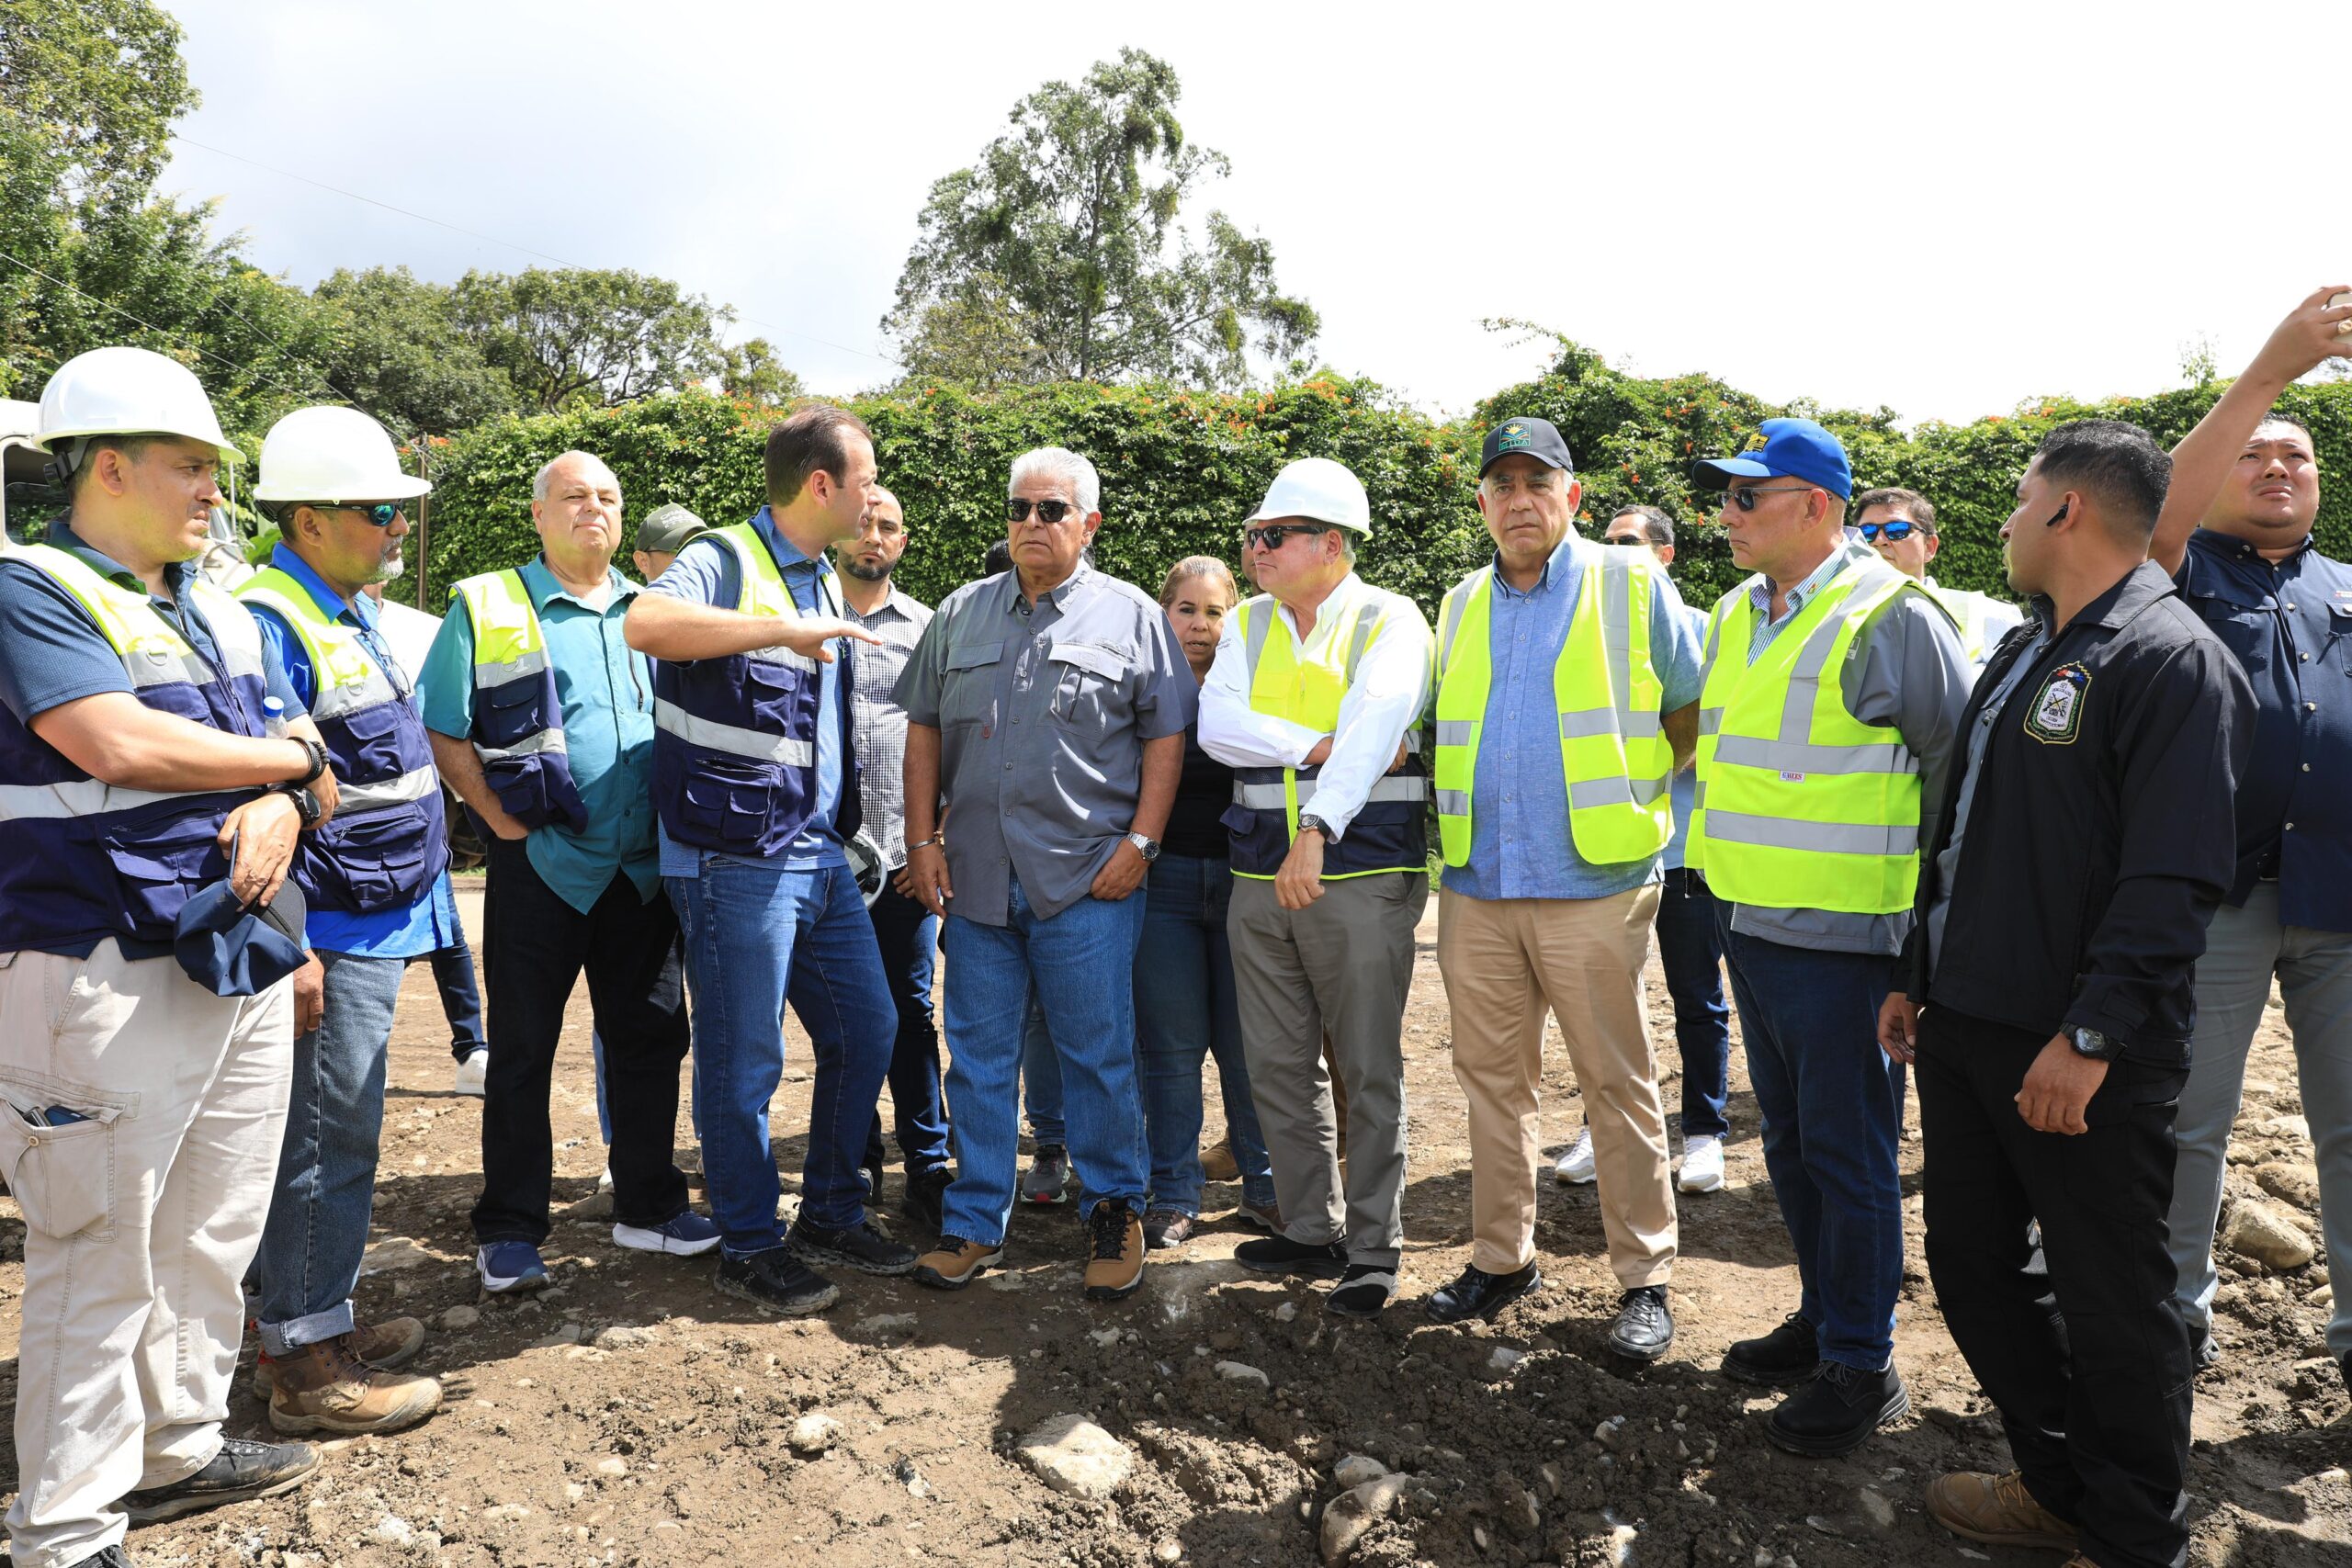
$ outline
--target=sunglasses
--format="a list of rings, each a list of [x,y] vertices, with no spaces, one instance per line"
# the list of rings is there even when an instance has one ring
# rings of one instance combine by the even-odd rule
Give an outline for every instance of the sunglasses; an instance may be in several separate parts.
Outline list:
[[[1857,531],[1865,542],[1875,542],[1883,536],[1888,543],[1899,542],[1908,537],[1916,531],[1919,531],[1919,525],[1909,520],[1896,520],[1884,523],[1867,523],[1859,525]]]
[[[330,502],[315,503],[319,510],[355,512],[358,513],[371,525],[380,529],[388,528],[405,510],[400,502],[385,502],[363,504]]]
[[[1318,534],[1326,531],[1325,526],[1313,525],[1276,525],[1245,529],[1245,548],[1263,548],[1269,551],[1279,550],[1287,538],[1295,536]]]
[[[1745,485],[1727,488],[1725,494],[1743,512],[1754,512],[1758,506],[1757,496],[1778,493],[1801,493],[1818,488],[1808,485],[1769,487]]]
[[[1049,525],[1058,524],[1070,515],[1079,513],[1080,508],[1073,502],[1058,500],[1045,500],[1033,502],[1025,498],[1013,498],[1007,501],[1005,516],[1010,523],[1021,523],[1029,519],[1033,506],[1039,521]]]

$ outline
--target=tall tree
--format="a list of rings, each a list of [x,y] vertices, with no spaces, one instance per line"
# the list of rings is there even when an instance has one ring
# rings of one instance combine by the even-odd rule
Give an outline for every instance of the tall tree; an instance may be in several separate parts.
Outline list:
[[[453,288],[416,278],[406,266],[338,270],[317,285],[312,296],[324,318],[330,344],[323,354],[328,377],[336,393],[369,412],[404,439],[424,433],[441,434],[467,428],[517,409],[517,397],[504,372],[487,362],[479,344],[458,326]]]
[[[722,377],[729,365],[720,333],[735,319],[732,310],[684,292],[673,281],[626,270],[532,268],[514,276],[469,272],[455,288],[456,320],[488,364],[503,371],[527,409],[553,412],[583,404],[623,402]]]
[[[1226,387],[1248,382],[1252,351],[1280,363],[1306,352],[1320,326],[1313,308],[1277,288],[1271,245],[1212,210],[1194,231],[1185,224],[1186,200],[1229,169],[1223,154],[1188,143],[1175,112],[1182,87],[1169,64],[1130,47],[1114,62],[1097,62],[1079,85],[1049,81],[1012,110],[1012,130],[988,145],[976,166],[951,173],[933,185],[885,325],[916,364],[960,369],[963,380],[1117,379],[1154,376]]]

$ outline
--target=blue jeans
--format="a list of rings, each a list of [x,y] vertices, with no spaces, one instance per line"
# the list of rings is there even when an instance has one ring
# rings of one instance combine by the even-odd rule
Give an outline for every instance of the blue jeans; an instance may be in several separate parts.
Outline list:
[[[1766,1165],[1802,1270],[1804,1316],[1815,1326],[1822,1358],[1870,1371],[1888,1366],[1903,1255],[1895,1100],[1885,1057],[1876,1042],[1877,1011],[1894,981],[1893,957],[1801,949],[1730,931],[1730,905],[1721,903],[1723,940],[1759,1110]]]
[[[934,1023],[933,993],[940,921],[918,901],[887,886],[870,908],[878,945],[896,1010],[897,1028],[888,1079],[893,1102],[895,1140],[909,1176],[944,1166],[948,1158],[947,1126],[942,1090],[938,1032]],[[878,1168],[885,1157],[878,1111],[865,1145],[865,1164]]]
[[[1249,1084],[1227,924],[1232,876],[1227,861],[1162,854],[1150,870],[1149,893],[1133,977],[1146,1123],[1151,1159],[1151,1204],[1198,1217],[1204,1179],[1198,1146],[1203,1122],[1202,1063],[1211,1054],[1216,1060],[1232,1151],[1240,1171],[1246,1202],[1270,1207],[1275,1200],[1271,1167]]]
[[[253,1271],[259,1299],[258,1320],[264,1348],[274,1357],[350,1332],[356,1326],[350,1294],[358,1277],[371,1222],[385,1095],[387,1050],[406,961],[319,952],[325,972],[322,1024],[295,1039],[291,1087],[274,1193]]]
[[[1034,914],[1016,878],[1010,887],[1010,923],[989,927],[949,910],[944,944],[952,977],[945,998],[945,1026],[953,1048],[946,1079],[956,1174],[945,1195],[942,1234],[990,1246],[1002,1242],[1014,1198],[1017,1167],[1016,1089],[1026,1017],[1033,998],[1041,1009],[1058,1064],[1069,1115],[1069,1152],[1081,1183],[1081,1215],[1105,1199],[1124,1201],[1140,1213],[1148,1183],[1148,1158],[1136,1063],[1133,987],[1105,979],[1131,974],[1145,919],[1146,895],[1142,889],[1115,903],[1087,897],[1047,919]]]
[[[1667,869],[1653,928],[1671,1003],[1682,1066],[1681,1126],[1684,1137],[1727,1135],[1728,1011],[1721,979],[1722,944],[1717,929],[1715,899],[1702,879],[1681,868]]]
[[[801,1221],[826,1229],[862,1224],[864,1186],[858,1164],[889,1061],[896,1018],[868,912],[847,867],[782,872],[706,859],[695,876],[664,878],[684,927],[693,1030],[694,1085],[710,1205],[727,1252],[738,1258],[783,1245],[775,1213],[780,1190],[767,1111],[783,1073],[783,1012],[787,1000],[810,1038],[816,1064],[804,1168]]]
[[[1061,1072],[1041,1010],[1033,997],[1025,1020],[1021,1057],[1021,1093],[1034,1143],[1039,1145],[1066,1145],[1067,1136]]]

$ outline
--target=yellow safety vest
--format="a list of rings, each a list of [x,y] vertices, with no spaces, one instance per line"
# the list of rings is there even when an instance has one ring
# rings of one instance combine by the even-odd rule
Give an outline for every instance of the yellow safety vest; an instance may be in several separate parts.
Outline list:
[[[1686,858],[1721,899],[1764,907],[1883,915],[1912,908],[1917,880],[1921,797],[1918,765],[1896,728],[1862,723],[1847,708],[1840,674],[1860,634],[1904,593],[1928,591],[1881,561],[1858,562],[1832,579],[1751,663],[1747,657],[1754,615],[1748,581],[1724,596],[1711,614],[1702,698],[1696,791]]]
[[[1585,564],[1566,637],[1554,669],[1553,685],[1573,844],[1587,863],[1610,864],[1639,861],[1659,852],[1672,837],[1672,748],[1661,727],[1662,683],[1652,662],[1649,622],[1657,562],[1646,551],[1615,548]],[[1473,778],[1490,694],[1489,626],[1494,568],[1476,570],[1448,592],[1441,609],[1436,705],[1435,781],[1443,861],[1452,867],[1465,864],[1473,843]]]

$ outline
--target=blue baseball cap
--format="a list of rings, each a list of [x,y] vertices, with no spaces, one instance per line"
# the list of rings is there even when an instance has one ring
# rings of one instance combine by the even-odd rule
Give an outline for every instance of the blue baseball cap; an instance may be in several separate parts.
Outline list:
[[[1700,460],[1692,468],[1693,481],[1703,489],[1722,491],[1739,481],[1791,477],[1819,487],[1842,501],[1850,500],[1851,474],[1848,455],[1838,439],[1815,421],[1799,418],[1775,418],[1762,422],[1763,445],[1737,457]]]

